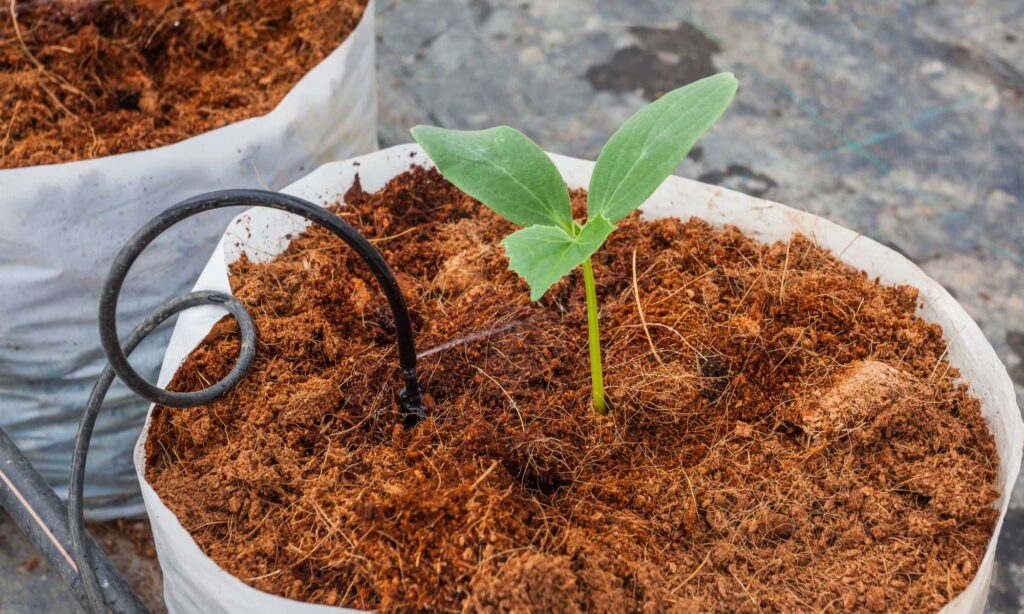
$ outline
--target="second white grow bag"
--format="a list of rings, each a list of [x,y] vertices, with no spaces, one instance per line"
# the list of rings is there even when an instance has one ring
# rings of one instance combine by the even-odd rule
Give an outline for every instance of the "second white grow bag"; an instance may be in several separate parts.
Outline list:
[[[0,170],[0,353],[0,423],[37,469],[64,497],[72,447],[83,407],[106,360],[100,348],[96,307],[104,277],[117,251],[145,223],[169,205],[195,194],[220,189],[287,185],[324,163],[377,150],[377,95],[375,71],[374,1],[370,0],[358,25],[336,49],[303,77],[270,113],[226,126],[165,147],[75,162]],[[87,516],[96,520],[142,513],[131,459],[132,449],[146,412],[146,403],[118,383],[109,391],[91,447],[85,494]],[[232,215],[220,211],[175,227],[148,249],[128,280],[119,308],[123,328],[138,322],[167,296],[179,294],[191,286]],[[166,325],[132,355],[132,362],[143,373],[156,373],[171,328]]]
[[[945,614],[978,613],[984,608],[993,566],[997,539],[1021,463],[1024,428],[1009,375],[979,328],[951,295],[906,258],[876,242],[819,217],[726,189],[672,176],[640,207],[646,218],[698,216],[716,226],[731,224],[761,242],[787,240],[798,231],[848,264],[888,284],[909,284],[920,289],[920,316],[941,326],[949,343],[948,361],[960,370],[973,395],[981,400],[982,412],[995,439],[1000,461],[997,479],[999,518],[978,572],[968,587],[941,611]],[[145,441],[149,426],[148,420],[135,449],[135,462],[164,577],[166,602],[171,612],[200,612],[215,614],[241,612],[273,612],[289,614],[351,612],[355,610],[303,603],[264,593],[241,582],[206,556],[145,479]],[[230,292],[228,267],[243,251],[254,261],[267,261],[285,249],[292,234],[306,227],[302,219],[275,210],[252,209],[234,218],[194,288]],[[417,145],[403,145],[347,161],[325,165],[283,191],[321,205],[340,201],[358,174],[364,189],[373,192],[414,164],[430,164]],[[171,339],[158,382],[165,387],[181,364],[225,312],[204,306],[182,314]],[[586,186],[595,163],[552,154],[554,162],[571,188]]]

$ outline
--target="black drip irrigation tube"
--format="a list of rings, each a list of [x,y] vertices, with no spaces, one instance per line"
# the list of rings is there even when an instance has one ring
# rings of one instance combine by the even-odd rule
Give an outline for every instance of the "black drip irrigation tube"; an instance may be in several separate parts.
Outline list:
[[[210,210],[239,206],[272,208],[299,215],[327,229],[356,251],[373,273],[383,291],[394,318],[399,359],[404,385],[398,396],[405,426],[412,427],[425,417],[416,371],[417,358],[411,321],[403,295],[388,265],[368,240],[338,216],[314,204],[292,196],[260,190],[226,190],[193,197],[164,211],[139,230],[125,245],[115,259],[103,287],[99,308],[100,340],[108,362],[94,387],[82,416],[73,451],[66,509],[52,490],[4,432],[0,428],[0,502],[51,565],[84,609],[90,612],[138,613],[147,611],[139,598],[115,571],[107,557],[85,532],[83,498],[86,459],[93,430],[106,393],[116,377],[142,398],[167,407],[186,408],[210,403],[234,388],[246,376],[255,356],[258,335],[251,318],[241,303],[229,295],[213,291],[193,292],[168,300],[148,315],[121,344],[116,325],[116,307],[125,278],[136,259],[157,236],[182,220]],[[130,366],[127,357],[142,340],[168,318],[184,310],[201,305],[215,305],[227,310],[239,324],[241,347],[237,363],[226,377],[201,391],[171,392],[149,383]]]

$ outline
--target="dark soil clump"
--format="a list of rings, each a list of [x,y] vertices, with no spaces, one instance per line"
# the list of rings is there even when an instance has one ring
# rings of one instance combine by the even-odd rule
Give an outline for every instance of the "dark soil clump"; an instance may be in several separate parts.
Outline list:
[[[413,168],[374,195],[353,186],[340,214],[373,240],[396,272],[415,317],[429,419],[405,431],[395,401],[399,381],[390,316],[368,272],[338,240],[317,229],[300,236],[272,263],[239,262],[231,268],[233,289],[256,319],[260,338],[257,362],[240,388],[211,406],[184,410],[157,408],[147,444],[148,479],[203,549],[224,568],[259,589],[305,601],[387,611],[747,612],[936,610],[969,584],[993,531],[997,455],[979,408],[947,361],[941,329],[916,318],[917,290],[879,285],[801,237],[770,245],[754,242],[734,228],[714,229],[702,221],[626,219],[594,261],[600,297],[606,380],[614,411],[605,419],[590,411],[584,285],[576,273],[559,283],[538,303],[530,303],[525,283],[509,270],[499,242],[513,228],[431,171]],[[177,391],[204,387],[231,369],[239,346],[235,324],[225,319],[190,357],[172,382]],[[433,353],[428,350],[460,339],[470,339]]]
[[[3,0],[0,21],[0,169],[72,161],[146,149],[171,144],[212,129],[269,112],[307,71],[333,51],[360,21],[367,0],[62,0],[34,2]]]

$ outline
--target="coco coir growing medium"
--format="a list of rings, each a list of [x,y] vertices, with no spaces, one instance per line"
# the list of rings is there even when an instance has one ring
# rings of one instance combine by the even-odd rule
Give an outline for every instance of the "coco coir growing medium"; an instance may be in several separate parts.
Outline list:
[[[702,611],[935,610],[968,585],[994,529],[996,452],[978,407],[946,360],[942,330],[915,317],[916,289],[882,286],[797,235],[789,243],[758,244],[731,228],[716,230],[701,221],[625,219],[593,259],[606,355],[605,382],[611,411],[603,418],[592,411],[586,369],[587,335],[584,285],[578,274],[565,277],[534,303],[498,243],[515,228],[428,170],[415,168],[372,195],[353,186],[338,213],[371,239],[397,273],[414,317],[429,419],[407,431],[396,404],[396,369],[390,313],[360,260],[331,234],[313,228],[270,263],[237,262],[232,269],[232,288],[256,319],[260,340],[256,364],[240,387],[209,407],[155,411],[147,445],[147,479],[206,553],[233,575],[264,591],[311,602],[379,610]],[[177,373],[174,389],[197,389],[227,374],[238,352],[235,325],[222,321]],[[575,213],[582,216],[585,194],[574,192]]]
[[[132,0],[17,2],[4,0],[0,12],[0,110],[0,169],[65,162],[141,150],[171,144],[212,129],[269,112],[307,71],[334,50],[360,21],[367,0]]]

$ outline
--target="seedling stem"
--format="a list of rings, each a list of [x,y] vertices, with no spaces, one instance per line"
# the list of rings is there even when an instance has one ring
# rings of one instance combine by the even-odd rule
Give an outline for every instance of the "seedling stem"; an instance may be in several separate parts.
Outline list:
[[[586,301],[588,318],[589,348],[592,382],[592,401],[594,410],[599,414],[604,415],[608,412],[607,402],[604,391],[599,326],[599,322],[596,289],[591,261],[589,257],[583,262],[583,268],[586,296]]]

